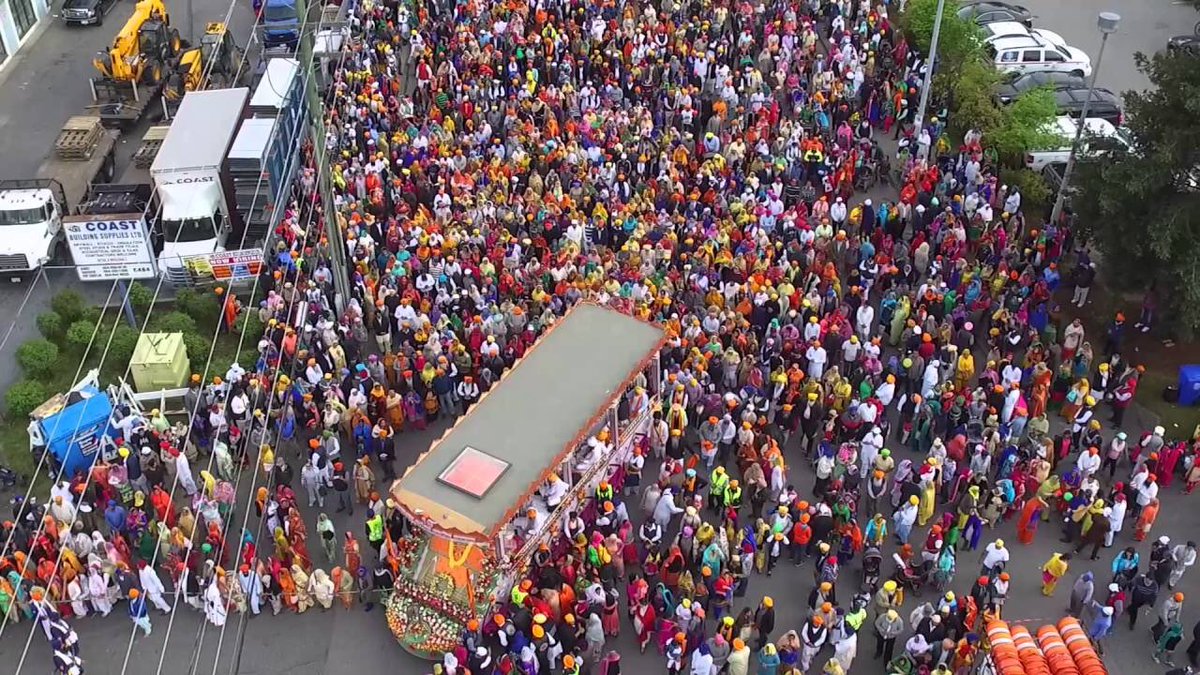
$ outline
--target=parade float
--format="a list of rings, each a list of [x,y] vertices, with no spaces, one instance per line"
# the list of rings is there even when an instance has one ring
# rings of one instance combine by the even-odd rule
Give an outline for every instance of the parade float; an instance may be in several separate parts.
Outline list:
[[[977,675],[1107,675],[1108,671],[1078,619],[1068,616],[1053,624],[1047,624],[1035,629],[1018,624],[997,620],[987,620],[983,657],[977,660],[973,672]]]
[[[391,498],[413,525],[414,536],[401,544],[400,573],[385,610],[389,627],[403,648],[420,658],[437,659],[456,646],[467,622],[489,616],[494,600],[506,598],[539,546],[561,530],[561,519],[622,467],[636,444],[646,443],[654,410],[658,405],[659,353],[667,337],[660,327],[596,304],[580,303],[554,324],[524,356],[390,487]]]

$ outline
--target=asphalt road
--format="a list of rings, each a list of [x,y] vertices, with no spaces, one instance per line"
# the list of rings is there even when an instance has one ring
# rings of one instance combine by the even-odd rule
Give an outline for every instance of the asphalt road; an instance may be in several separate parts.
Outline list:
[[[203,626],[200,614],[181,608],[168,632],[168,618],[153,613],[154,634],[134,639],[127,670],[123,670],[132,627],[119,606],[112,617],[75,620],[89,672],[116,673],[349,673],[380,672],[427,673],[429,668],[397,647],[386,627],[382,611],[311,610],[303,615],[263,616],[247,621],[243,636],[233,615],[225,631]],[[91,75],[90,55],[105,45],[131,4],[123,0],[105,27],[75,30],[54,23],[0,75],[5,94],[0,101],[0,178],[30,176],[46,154],[61,122],[90,103],[86,81]],[[1124,0],[1098,6],[1079,0],[1032,0],[1029,5],[1039,16],[1037,24],[1055,31],[1094,56],[1100,40],[1094,28],[1094,13],[1108,8],[1123,14],[1121,30],[1110,39],[1099,84],[1120,91],[1147,85],[1132,63],[1132,52],[1158,50],[1170,36],[1190,31],[1196,17],[1191,8],[1168,4],[1151,10]],[[1007,523],[987,537],[1002,536],[1014,547],[1010,571],[1015,575],[1006,616],[1036,625],[1062,616],[1070,581],[1062,583],[1056,598],[1041,597],[1038,568],[1059,545],[1057,532],[1046,526],[1029,548],[1018,545],[1013,526]],[[0,353],[0,363],[10,364],[12,350],[35,331],[33,319],[58,289],[74,285],[99,302],[108,293],[108,285],[80,284],[69,270],[53,273],[32,293],[24,313],[16,313],[29,287],[0,285],[0,340],[13,320],[16,328]],[[754,605],[763,594],[776,599],[779,633],[800,626],[804,601],[813,581],[810,566],[797,570],[785,564],[771,577],[753,576],[747,597],[734,606]],[[1110,642],[1106,662],[1113,673],[1164,672],[1150,658],[1149,620],[1134,633],[1122,624]],[[1154,530],[1182,541],[1194,535],[1200,520],[1192,497],[1181,495],[1178,483],[1164,497],[1165,507]],[[652,652],[639,656],[628,623],[622,623],[621,636],[608,646],[622,652],[627,672],[664,673],[662,658]],[[30,635],[29,623],[6,627],[0,638],[0,661],[15,669]],[[409,463],[441,433],[436,427],[422,433],[403,435],[399,465]],[[23,672],[50,673],[49,649],[40,635],[32,636]],[[1180,588],[1192,598],[1184,612],[1186,632],[1200,615],[1190,607],[1200,600],[1200,571],[1186,574]],[[811,489],[811,469],[788,447],[792,480],[802,492]],[[871,660],[872,640],[864,635],[853,673],[882,673],[882,664]],[[216,0],[194,0],[197,25],[223,15],[227,6]],[[964,593],[974,576],[975,557],[963,552],[954,590]],[[1105,580],[1112,550],[1097,561],[1076,560],[1069,577],[1089,569]],[[353,519],[335,515],[336,527],[361,532],[360,511]],[[250,23],[244,6],[232,21],[236,35],[243,36]],[[0,390],[14,379],[12,367],[0,367]],[[858,565],[844,571],[845,584],[857,583]],[[1131,524],[1127,524],[1118,544],[1129,543]],[[318,565],[329,566],[315,546],[312,551]],[[1130,422],[1126,425],[1133,436],[1144,427]],[[317,511],[305,510],[310,527]],[[241,505],[251,486],[243,485]]]
[[[153,635],[134,639],[126,671],[122,670],[133,629],[120,604],[108,618],[91,617],[74,621],[89,672],[151,674],[243,675],[400,672],[413,675],[426,673],[427,665],[399,649],[388,630],[380,607],[366,613],[360,605],[351,610],[309,611],[304,614],[263,615],[246,621],[244,635],[239,640],[238,617],[232,613],[224,631],[205,624],[201,614],[183,606],[177,612],[172,626],[167,617],[152,611]],[[1098,562],[1078,558],[1053,599],[1040,595],[1040,567],[1060,546],[1058,528],[1045,524],[1030,547],[1018,544],[1013,523],[1005,523],[984,537],[983,544],[999,536],[1009,543],[1013,556],[1008,568],[1013,577],[1005,617],[1035,627],[1058,620],[1065,613],[1070,584],[1077,574],[1089,569],[1105,584],[1111,576],[1108,569],[1116,549],[1104,550]],[[735,602],[735,609],[755,605],[764,594],[774,597],[777,610],[777,635],[799,626],[804,617],[803,605],[813,584],[812,567],[781,564],[772,577],[753,575],[747,595]],[[1153,650],[1148,629],[1154,621],[1144,614],[1136,631],[1130,631],[1124,620],[1108,643],[1106,661],[1111,673],[1166,672],[1149,658]],[[1152,535],[1168,534],[1180,542],[1194,536],[1200,522],[1193,496],[1182,496],[1179,481],[1164,493],[1164,506]],[[639,655],[629,624],[623,621],[620,636],[606,646],[621,652],[627,672],[651,674],[665,672],[662,658],[652,650]],[[31,633],[30,623],[8,626],[0,637],[0,661],[15,669]],[[443,433],[441,424],[424,431],[402,435],[398,468],[410,463]],[[794,446],[785,447],[791,481],[804,495],[811,491],[814,475]],[[22,673],[50,672],[49,649],[40,633],[33,635]],[[963,551],[951,590],[964,595],[976,575],[979,554]],[[881,662],[872,661],[873,639],[864,633],[852,673],[883,673]],[[362,532],[362,510],[351,517],[328,510],[339,532]],[[859,585],[860,563],[855,561],[841,572],[838,597]],[[1200,571],[1186,573],[1179,589],[1200,602]],[[1185,604],[1184,621],[1187,635],[1200,614]],[[908,610],[927,600],[936,600],[936,593],[926,590],[921,597],[905,602]],[[309,548],[318,566],[331,567],[316,543]],[[1131,543],[1132,523],[1127,523],[1117,542],[1118,548]],[[1137,419],[1127,419],[1126,428],[1134,438],[1142,427]],[[305,508],[306,520],[312,528],[319,509]],[[240,488],[239,510],[252,488],[244,483]],[[912,541],[921,542],[927,530],[915,528]],[[640,524],[638,509],[631,501],[630,512]],[[1145,562],[1149,543],[1138,546]],[[907,450],[898,449],[897,459],[911,456]],[[892,573],[892,563],[885,561],[884,575]]]
[[[117,0],[102,26],[70,27],[55,19],[48,19],[39,36],[8,61],[0,76],[3,93],[0,102],[0,179],[31,178],[49,154],[61,126],[71,116],[85,113],[92,100],[88,80],[96,75],[92,62],[93,56],[106,48],[132,11],[134,0]],[[64,288],[75,288],[94,304],[104,303],[113,284],[106,282],[80,282],[74,269],[50,269],[41,279],[16,282],[0,278],[0,392],[21,377],[18,369],[13,366],[13,353],[22,342],[38,336],[34,318],[49,307],[51,297]],[[191,8],[196,34],[202,34],[206,22],[224,20],[232,4],[224,0],[166,0],[175,27],[186,39],[188,32],[187,10]],[[237,43],[245,48],[254,22],[249,0],[235,0],[230,24]],[[147,120],[118,139],[116,176],[121,177],[151,120]],[[57,14],[59,2],[51,10]]]

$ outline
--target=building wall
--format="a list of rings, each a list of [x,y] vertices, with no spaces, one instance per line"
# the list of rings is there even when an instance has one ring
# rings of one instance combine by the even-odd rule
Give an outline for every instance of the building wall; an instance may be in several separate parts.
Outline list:
[[[37,23],[47,18],[50,13],[49,0],[0,0],[0,64],[15,54],[18,48],[33,35]]]

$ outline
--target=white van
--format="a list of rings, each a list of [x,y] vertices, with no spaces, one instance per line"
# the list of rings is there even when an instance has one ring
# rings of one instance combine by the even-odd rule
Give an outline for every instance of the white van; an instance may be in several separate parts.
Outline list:
[[[1078,129],[1077,125],[1079,121],[1068,116],[1060,116],[1055,119],[1051,131],[1062,139],[1061,146],[1053,149],[1027,152],[1024,157],[1024,163],[1027,168],[1040,172],[1049,164],[1067,162],[1070,154],[1071,147]],[[1126,147],[1131,146],[1126,132],[1105,119],[1088,117],[1086,121],[1084,134],[1081,140],[1079,156],[1086,156],[1088,152],[1088,140],[1093,137],[1106,138],[1113,138]]]

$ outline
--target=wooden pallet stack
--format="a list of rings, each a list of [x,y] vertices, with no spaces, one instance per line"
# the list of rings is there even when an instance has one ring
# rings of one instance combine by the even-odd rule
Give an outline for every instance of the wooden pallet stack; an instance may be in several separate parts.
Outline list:
[[[89,160],[105,130],[99,116],[74,116],[69,119],[60,132],[55,143],[55,151],[57,156],[62,159],[73,160]]]
[[[170,127],[169,125],[160,125],[148,129],[133,157],[133,162],[136,167],[146,169],[150,168],[160,149]]]

